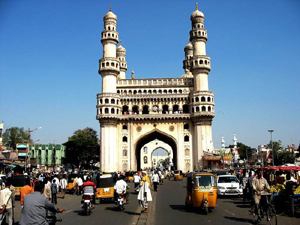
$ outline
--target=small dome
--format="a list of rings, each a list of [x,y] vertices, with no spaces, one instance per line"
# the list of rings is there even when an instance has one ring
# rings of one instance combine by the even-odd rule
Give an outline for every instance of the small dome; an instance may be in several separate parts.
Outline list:
[[[193,47],[191,43],[190,42],[185,46],[185,50],[193,50]]]
[[[192,13],[191,18],[191,20],[193,20],[198,17],[200,17],[204,18],[204,14],[198,10],[198,3],[196,3],[196,10]]]
[[[126,49],[120,44],[117,48],[117,52],[126,52]]]
[[[111,5],[110,8],[109,12],[105,15],[103,19],[105,20],[108,19],[116,19],[117,21],[117,17],[111,10]]]
[[[185,74],[182,75],[181,78],[193,78],[193,74],[187,69],[185,69]]]

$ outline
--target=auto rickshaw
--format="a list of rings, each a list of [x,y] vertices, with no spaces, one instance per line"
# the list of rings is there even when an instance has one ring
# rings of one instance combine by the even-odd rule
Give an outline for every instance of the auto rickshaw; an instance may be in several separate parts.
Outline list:
[[[187,209],[196,208],[203,210],[204,214],[206,214],[210,211],[216,206],[217,200],[217,189],[215,180],[215,176],[213,174],[204,172],[205,173],[198,172],[197,173],[193,173],[188,176],[187,179],[187,186],[186,184],[187,193],[185,201],[185,206],[186,204]]]
[[[30,182],[30,177],[27,175],[14,175],[12,178],[12,185],[14,186],[15,196],[16,199],[19,199],[21,195],[21,191],[20,193],[21,188],[27,184],[26,181]]]
[[[78,177],[78,174],[69,174],[68,177],[68,183],[66,189],[67,192],[70,192],[75,190],[75,187],[73,183],[75,178]]]
[[[134,181],[134,177],[133,177],[136,172],[125,172],[125,181],[128,182],[133,182]]]
[[[104,174],[98,177],[96,184],[97,191],[96,189],[96,197],[95,195],[96,204],[100,204],[101,200],[105,200],[103,199],[110,200],[114,201],[114,188],[115,184],[117,181],[117,174],[113,173],[109,174]]]
[[[183,178],[183,174],[181,170],[176,170],[174,173],[174,180],[182,180]]]

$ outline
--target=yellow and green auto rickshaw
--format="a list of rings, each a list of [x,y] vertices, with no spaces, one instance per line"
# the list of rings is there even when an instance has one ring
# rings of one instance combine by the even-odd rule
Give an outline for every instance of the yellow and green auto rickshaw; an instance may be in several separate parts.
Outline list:
[[[117,174],[115,173],[107,173],[109,174],[104,174],[98,177],[96,184],[96,189],[97,187],[96,194],[95,198],[96,200],[96,204],[100,204],[102,200],[114,200],[114,188],[115,184],[117,181]]]
[[[174,180],[181,180],[179,181],[183,180],[183,172],[180,170],[176,170],[174,173]]]
[[[217,189],[215,180],[215,176],[213,174],[205,172],[201,173],[202,172],[196,172],[198,173],[193,173],[188,176],[187,179],[187,186],[186,184],[187,193],[185,201],[185,206],[186,204],[187,209],[193,208],[197,208],[201,210],[203,210],[204,214],[206,214],[210,211],[216,207],[217,201]]]
[[[26,175],[14,175],[12,178],[12,184],[14,188],[15,194],[15,198],[18,199],[19,199],[21,195],[21,191],[20,193],[21,188],[27,184],[27,182],[30,183],[30,176]]]
[[[67,192],[71,192],[75,190],[75,187],[73,183],[74,183],[74,179],[79,176],[77,175],[79,174],[69,174],[68,177],[68,183],[66,189]]]

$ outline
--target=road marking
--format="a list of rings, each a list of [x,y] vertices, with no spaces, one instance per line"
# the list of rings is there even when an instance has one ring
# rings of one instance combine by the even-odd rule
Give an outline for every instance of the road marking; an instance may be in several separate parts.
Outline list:
[[[235,216],[235,214],[227,210],[225,210],[225,211],[234,216]]]
[[[69,210],[64,213],[65,214],[66,214],[72,211],[73,210]]]

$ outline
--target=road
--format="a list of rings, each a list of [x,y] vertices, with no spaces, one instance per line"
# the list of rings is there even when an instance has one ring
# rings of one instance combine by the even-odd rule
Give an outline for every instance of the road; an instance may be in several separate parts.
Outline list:
[[[252,216],[249,212],[250,207],[248,203],[244,204],[241,198],[233,197],[218,198],[217,207],[207,215],[203,215],[202,213],[193,211],[186,211],[185,208],[184,201],[186,192],[185,179],[182,181],[172,181],[166,180],[163,185],[159,185],[158,192],[152,192],[153,197],[153,201],[150,207],[150,213],[141,215],[141,209],[138,205],[137,199],[137,195],[132,193],[130,195],[130,203],[128,204],[123,212],[118,211],[115,205],[110,202],[97,205],[90,216],[86,216],[82,214],[81,205],[81,196],[66,195],[65,199],[58,198],[58,207],[62,207],[67,210],[61,214],[57,214],[57,217],[64,220],[60,223],[56,225],[96,224],[106,225],[117,224],[135,225],[139,220],[139,224],[145,224],[143,220],[147,219],[147,225],[162,225],[169,224],[173,225],[198,224],[220,224],[224,225],[241,224],[255,224]],[[297,218],[292,218],[285,216],[278,217],[278,224],[295,225],[300,223],[300,214],[298,211]],[[16,223],[20,217],[20,205],[18,200],[16,203],[15,217]],[[133,184],[130,182],[130,190],[133,191]]]

